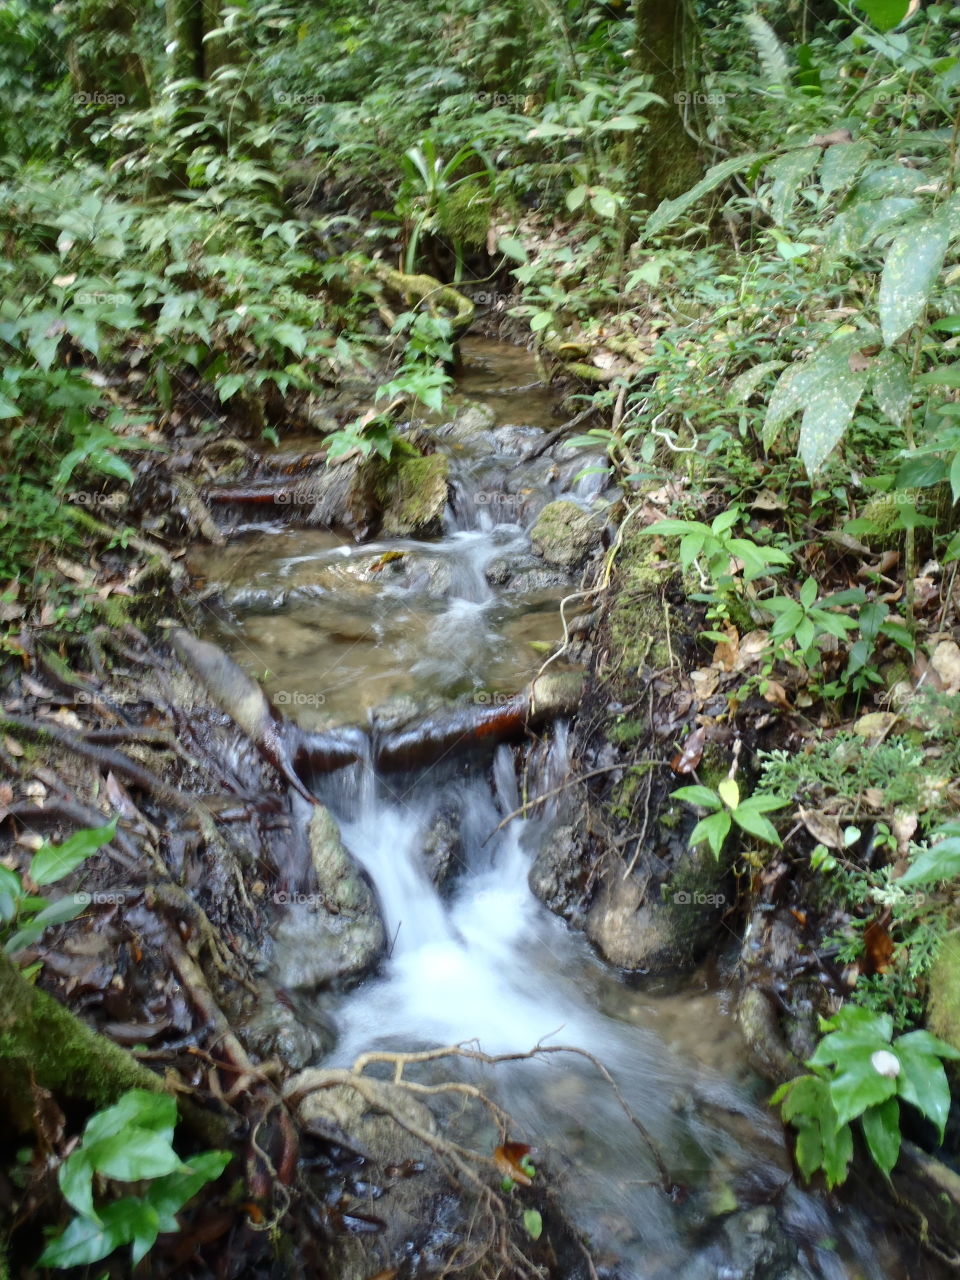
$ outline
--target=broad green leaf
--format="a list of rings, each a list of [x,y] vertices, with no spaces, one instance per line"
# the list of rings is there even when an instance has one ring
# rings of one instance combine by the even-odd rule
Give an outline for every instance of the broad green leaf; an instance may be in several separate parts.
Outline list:
[[[872,374],[872,388],[873,394],[881,411],[898,426],[902,426],[910,406],[912,395],[911,381],[907,367],[901,357],[889,350],[884,350],[874,359]]]
[[[931,386],[937,386],[960,387],[960,363],[940,366],[923,374],[916,378],[915,384],[922,387]]]
[[[803,1177],[808,1181],[824,1164],[824,1154],[821,1125],[817,1121],[808,1119],[802,1125],[798,1125],[795,1150],[797,1163]]]
[[[523,263],[527,261],[528,255],[525,246],[517,237],[507,235],[499,237],[497,243],[498,250],[506,256],[518,262]]]
[[[940,1060],[912,1044],[903,1043],[910,1037],[904,1035],[895,1043],[894,1050],[901,1063],[901,1072],[895,1081],[898,1093],[907,1102],[914,1106],[936,1126],[940,1141],[943,1141],[946,1123],[950,1108],[950,1089],[945,1071]]]
[[[67,875],[100,848],[112,839],[116,831],[117,819],[115,818],[104,827],[79,830],[58,846],[44,844],[31,859],[29,875],[36,885],[43,886],[55,882]]]
[[[778,156],[766,166],[766,176],[773,180],[770,192],[770,212],[772,220],[778,225],[783,223],[795,200],[800,184],[813,170],[821,158],[819,148],[807,146]]]
[[[70,1154],[60,1167],[58,1174],[58,1183],[66,1201],[80,1214],[98,1221],[93,1205],[92,1188],[93,1169],[86,1157],[86,1154],[82,1146]]]
[[[38,1265],[63,1269],[89,1264],[107,1256],[122,1244],[126,1242],[119,1233],[116,1224],[108,1228],[101,1225],[99,1221],[88,1217],[78,1216],[71,1222],[60,1236],[49,1243],[38,1260]]]
[[[918,320],[926,305],[932,288],[941,270],[949,239],[949,225],[945,214],[940,215],[909,226],[898,235],[888,249],[881,279],[878,304],[884,343],[890,347]]]
[[[960,838],[954,837],[942,841],[918,853],[905,873],[897,881],[897,885],[928,885],[953,878],[960,875]]]
[[[172,1147],[167,1134],[134,1127],[92,1143],[85,1141],[83,1149],[91,1166],[106,1177],[129,1182],[168,1174],[182,1167],[182,1162]]]
[[[854,350],[865,341],[862,334],[850,334],[825,345],[810,360],[809,379],[804,379],[805,384],[813,383],[804,401],[805,406],[801,425],[798,452],[809,475],[813,475],[839,442],[848,426],[865,387],[868,375],[865,370],[851,368],[850,357]]]
[[[894,1096],[885,1101],[868,1109],[862,1116],[862,1124],[868,1147],[875,1162],[887,1178],[898,1160],[901,1143],[900,1116],[899,1103]]]
[[[672,797],[714,811],[719,810],[721,806],[717,794],[702,785],[690,785],[679,788],[672,793]]]
[[[115,1104],[94,1114],[87,1123],[83,1136],[84,1142],[92,1142],[121,1133],[132,1127],[165,1135],[171,1141],[177,1118],[176,1102],[169,1094],[133,1088],[122,1095]]]
[[[856,0],[856,7],[864,11],[874,26],[881,31],[888,31],[900,24],[906,16],[909,6],[910,0]]]
[[[865,139],[829,146],[824,153],[820,171],[820,184],[824,195],[828,196],[851,185],[868,157],[873,151],[873,145]]]
[[[769,152],[761,152],[730,158],[712,166],[697,184],[675,199],[663,201],[649,217],[643,235],[648,239],[660,234],[703,197],[709,194],[736,174],[742,172],[767,159]]]
[[[154,1180],[147,1191],[146,1198],[156,1210],[160,1218],[162,1231],[176,1230],[175,1214],[207,1183],[219,1177],[232,1158],[232,1153],[225,1151],[208,1151],[191,1158],[184,1168]]]
[[[778,833],[772,823],[748,801],[733,811],[732,815],[734,822],[746,832],[768,843],[779,846],[781,842]]]
[[[897,1079],[881,1074],[876,1068],[872,1060],[875,1050],[868,1047],[851,1049],[843,1054],[837,1065],[835,1074],[828,1083],[831,1099],[837,1114],[839,1124],[844,1124],[860,1115],[869,1107],[883,1102],[897,1092]]]
[[[82,901],[78,901],[76,895],[68,895],[56,901],[52,902],[35,916],[31,922],[32,925],[44,927],[65,922],[74,919],[82,913],[86,904]]]
[[[925,1030],[917,1030],[905,1034],[897,1038],[895,1046],[899,1052],[901,1046],[909,1050],[951,1060],[960,1060],[960,1050]]]
[[[725,812],[714,813],[698,822],[691,833],[689,843],[691,848],[705,840],[716,858],[719,857],[724,842],[731,828],[731,818],[729,813]]]
[[[726,400],[728,404],[745,404],[755,392],[763,380],[769,373],[776,372],[784,367],[784,360],[768,360],[752,366],[733,379],[727,392]]]
[[[832,1130],[829,1124],[824,1123],[821,1128],[821,1140],[823,1148],[823,1165],[829,1188],[838,1185],[846,1179],[848,1167],[853,1156],[853,1140],[850,1125],[842,1124]]]
[[[607,219],[615,217],[619,207],[619,200],[614,193],[604,188],[595,188],[590,197],[590,204],[595,213],[600,217]]]
[[[220,402],[224,403],[244,387],[245,377],[241,374],[229,374],[217,380],[215,386]]]

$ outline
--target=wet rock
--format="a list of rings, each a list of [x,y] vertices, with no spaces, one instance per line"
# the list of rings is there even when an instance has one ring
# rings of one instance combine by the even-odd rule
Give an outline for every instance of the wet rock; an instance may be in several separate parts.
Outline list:
[[[543,432],[541,428],[509,424],[493,429],[490,434],[497,453],[521,454],[525,448],[542,440]]]
[[[563,671],[551,669],[535,679],[528,688],[528,695],[531,717],[535,719],[553,719],[574,714],[578,708],[584,689],[584,677],[581,671]]]
[[[483,573],[490,585],[522,593],[528,593],[567,585],[570,579],[566,572],[556,567],[547,568],[539,557],[523,552],[494,557],[488,562]]]
[[[603,525],[596,516],[586,512],[573,501],[562,499],[550,503],[542,509],[529,535],[535,550],[550,564],[572,569],[581,564],[593,548],[599,544]]]
[[[550,910],[575,924],[580,925],[586,878],[581,839],[577,828],[571,824],[556,828],[543,842],[528,875],[529,888]]]
[[[425,869],[432,882],[442,891],[450,887],[451,882],[464,865],[463,850],[458,814],[452,809],[441,809],[432,819],[423,844],[423,856]]]
[[[493,427],[497,416],[492,407],[486,404],[468,403],[460,409],[451,423],[442,425],[436,429],[435,434],[456,444],[466,444],[477,442],[479,438],[486,438]]]
[[[753,1064],[764,1078],[774,1083],[780,1083],[803,1072],[803,1062],[793,1055],[787,1043],[771,998],[759,986],[750,984],[741,993],[737,1009],[737,1018]]]
[[[319,887],[317,893],[278,895],[288,900],[277,904],[287,909],[273,930],[274,952],[271,974],[276,984],[292,991],[332,988],[343,989],[355,984],[374,968],[386,949],[386,932],[372,889],[342,843],[338,826],[326,808],[318,805],[311,814],[308,831],[311,860]]]
[[[365,482],[381,514],[381,531],[388,536],[426,536],[439,533],[448,496],[448,460],[445,454],[435,453],[424,456],[393,455],[389,460],[375,459],[365,464]]]
[[[336,1034],[331,1024],[319,1019],[314,1011],[294,1010],[276,998],[276,993],[270,990],[264,992],[255,1014],[245,1024],[238,1026],[237,1032],[246,1049],[259,1060],[278,1059],[290,1070],[300,1070],[319,1060],[331,1051],[336,1041]]]
[[[693,965],[715,936],[719,914],[716,902],[697,902],[693,894],[678,890],[672,902],[649,901],[648,885],[633,875],[624,880],[622,864],[615,860],[604,877],[600,889],[587,914],[585,931],[590,940],[610,963],[627,970],[658,971],[683,969]],[[701,894],[706,900],[716,895]]]

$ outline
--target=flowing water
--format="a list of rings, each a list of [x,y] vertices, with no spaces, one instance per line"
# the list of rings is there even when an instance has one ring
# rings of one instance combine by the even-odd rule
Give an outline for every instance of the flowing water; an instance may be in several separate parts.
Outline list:
[[[723,982],[702,972],[680,983],[648,980],[634,985],[598,961],[584,941],[538,903],[527,886],[528,869],[555,816],[549,805],[537,820],[502,820],[519,805],[513,753],[503,745],[483,760],[449,756],[419,774],[376,776],[368,761],[315,780],[315,791],[340,820],[344,839],[376,887],[393,945],[382,972],[341,1001],[335,1063],[345,1063],[375,1046],[410,1049],[473,1041],[490,1054],[522,1053],[539,1044],[577,1046],[601,1059],[659,1148],[680,1194],[665,1196],[647,1147],[591,1063],[567,1053],[483,1070],[479,1078],[516,1119],[515,1137],[547,1151],[567,1209],[588,1234],[602,1274],[626,1280],[848,1280],[927,1275],[919,1261],[905,1267],[881,1227],[849,1207],[808,1195],[793,1186],[780,1129],[765,1102],[770,1090],[751,1074]],[[492,457],[466,450],[456,458],[456,497],[444,536],[430,542],[398,541],[360,546],[327,532],[264,530],[194,563],[228,603],[210,628],[294,718],[309,726],[363,722],[388,699],[471,693],[480,700],[520,687],[542,662],[542,645],[560,638],[555,602],[569,587],[507,594],[492,588],[484,570],[496,557],[523,552],[535,508],[565,490],[585,500],[593,483],[576,479],[583,462],[565,467],[549,462],[532,478],[508,449]],[[424,869],[423,847],[432,822],[440,813],[455,815],[459,867],[452,892],[442,897]],[[469,349],[464,383],[475,394],[493,393],[498,378],[520,386],[536,377],[525,357],[511,350],[507,370],[493,345]],[[556,786],[570,771],[568,727],[559,723],[541,752],[535,773],[541,792]],[[497,411],[541,429],[549,426],[544,395],[537,390],[497,401]],[[359,571],[389,550],[403,552],[403,572],[369,583]],[[520,492],[536,484],[535,500],[475,501],[480,494]]]

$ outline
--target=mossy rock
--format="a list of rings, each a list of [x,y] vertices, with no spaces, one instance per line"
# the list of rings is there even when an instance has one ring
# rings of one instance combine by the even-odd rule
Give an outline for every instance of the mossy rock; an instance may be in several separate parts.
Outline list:
[[[415,455],[395,455],[388,461],[377,459],[370,463],[366,477],[368,488],[382,516],[381,532],[390,536],[422,536],[440,533],[448,495],[448,460],[444,454],[436,453],[425,456]]]
[[[671,660],[662,595],[665,579],[661,559],[652,547],[650,539],[636,536],[625,540],[618,554],[616,564],[616,583],[608,614],[608,625],[613,665],[620,670],[638,669],[645,665],[658,669],[669,667]]]
[[[585,511],[573,501],[561,499],[547,504],[541,511],[530,533],[531,543],[538,554],[550,564],[572,569],[583,563],[589,553],[600,541],[601,525],[597,517]]]
[[[960,948],[947,939],[941,947],[928,977],[927,1026],[932,1033],[960,1051]]]

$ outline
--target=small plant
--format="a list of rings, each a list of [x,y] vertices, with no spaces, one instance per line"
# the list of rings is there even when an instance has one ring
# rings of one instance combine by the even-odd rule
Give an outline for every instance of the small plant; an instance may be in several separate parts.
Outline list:
[[[830,1188],[844,1182],[853,1153],[852,1123],[858,1120],[872,1158],[887,1178],[898,1160],[901,1145],[900,1100],[917,1109],[934,1124],[942,1143],[950,1102],[950,1091],[942,1059],[960,1059],[960,1052],[925,1031],[915,1031],[893,1038],[893,1018],[848,1004],[829,1020],[822,1020],[821,1028],[828,1032],[806,1064],[813,1072],[783,1084],[770,1101],[781,1106],[782,1117],[797,1130],[796,1155],[798,1165],[806,1180],[822,1168]]]
[[[207,1183],[219,1177],[231,1158],[230,1152],[210,1150],[197,1155],[185,1164],[171,1145],[177,1118],[176,1102],[170,1095],[134,1089],[122,1095],[115,1105],[95,1113],[87,1122],[80,1142],[60,1166],[58,1177],[61,1192],[77,1214],[63,1232],[48,1243],[37,1265],[66,1269],[99,1261],[117,1249],[130,1243],[132,1267],[136,1268],[161,1233],[179,1231],[176,1213]],[[93,1205],[94,1177],[124,1183],[151,1182],[142,1194]]]
[[[48,926],[67,922],[82,913],[85,904],[78,895],[69,895],[55,901],[29,892],[18,874],[0,865],[0,941],[6,954],[12,955],[33,945]],[[79,830],[58,846],[45,843],[33,854],[26,878],[38,887],[54,883],[67,875],[101,847],[112,839],[116,830],[116,818],[109,824],[100,828]]]
[[[768,843],[780,846],[781,842],[777,831],[765,814],[786,806],[790,802],[770,795],[755,794],[741,801],[738,783],[730,777],[719,783],[716,791],[702,785],[694,785],[683,787],[672,793],[673,797],[709,810],[709,815],[698,822],[691,833],[689,843],[692,847],[706,840],[715,857],[719,858],[724,843],[734,823],[748,833]]]
[[[716,517],[710,525],[694,520],[664,519],[646,527],[641,533],[648,536],[680,537],[680,565],[685,571],[699,558],[703,557],[708,575],[718,587],[729,586],[741,571],[746,582],[768,574],[773,570],[791,565],[791,557],[779,548],[762,546],[752,540],[734,535],[732,530],[741,518],[741,509],[736,504]],[[735,566],[737,561],[742,566],[742,570]]]
[[[531,1157],[531,1148],[525,1144],[506,1142],[495,1149],[493,1159],[497,1168],[503,1175],[501,1182],[501,1190],[506,1194],[510,1194],[517,1185],[531,1186],[537,1171]],[[526,1233],[535,1241],[540,1238],[543,1228],[542,1216],[539,1211],[529,1207],[522,1212],[522,1220]]]

